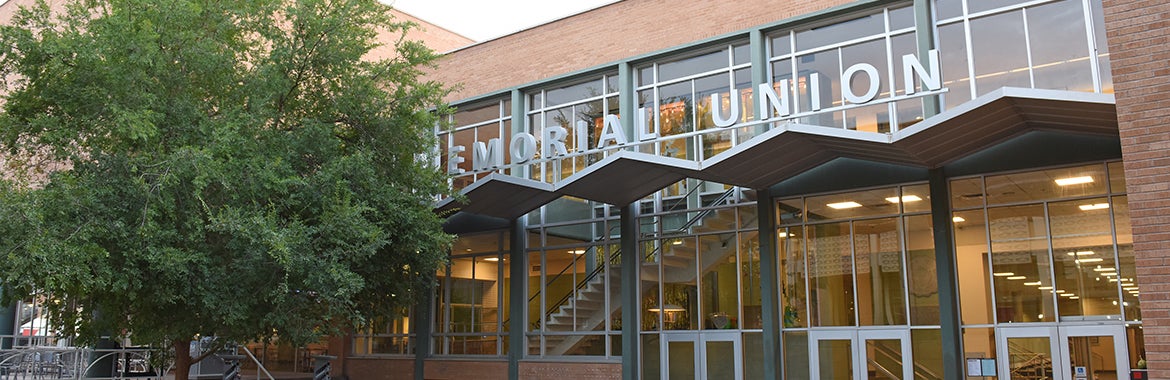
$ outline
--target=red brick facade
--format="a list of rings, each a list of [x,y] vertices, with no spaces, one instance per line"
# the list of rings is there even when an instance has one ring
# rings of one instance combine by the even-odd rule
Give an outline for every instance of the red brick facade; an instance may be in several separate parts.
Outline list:
[[[435,79],[462,86],[447,99],[454,101],[561,75],[644,54],[826,9],[848,3],[844,0],[748,0],[732,2],[704,1],[626,0],[459,50],[453,52],[443,59]]]
[[[1126,174],[1138,276],[1142,286],[1141,299],[1147,358],[1151,379],[1170,379],[1170,4],[1165,1],[1137,0],[1104,0],[1106,28],[1110,49],[1120,135]]]

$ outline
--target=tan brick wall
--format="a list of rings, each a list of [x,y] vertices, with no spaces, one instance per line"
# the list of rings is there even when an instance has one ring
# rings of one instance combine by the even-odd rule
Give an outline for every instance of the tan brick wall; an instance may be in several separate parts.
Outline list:
[[[605,64],[627,58],[726,34],[851,2],[844,0],[743,0],[731,2],[716,0],[677,1],[655,0],[625,0],[560,20],[455,51],[449,54],[441,61],[439,71],[432,77],[450,85],[460,84],[462,88],[447,99],[453,101]]]
[[[1105,17],[1116,95],[1119,126],[1131,213],[1138,276],[1147,355],[1151,379],[1170,379],[1170,295],[1170,276],[1165,275],[1170,269],[1170,220],[1165,217],[1170,214],[1170,3],[1163,0],[1104,0]]]

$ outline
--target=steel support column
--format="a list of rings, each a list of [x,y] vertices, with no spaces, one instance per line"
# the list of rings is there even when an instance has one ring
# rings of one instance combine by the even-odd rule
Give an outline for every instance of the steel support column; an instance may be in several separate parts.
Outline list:
[[[943,366],[944,378],[950,380],[958,380],[964,378],[964,365],[960,317],[958,303],[957,274],[953,240],[952,220],[949,187],[943,168],[930,169],[929,180],[934,244],[939,300]]]

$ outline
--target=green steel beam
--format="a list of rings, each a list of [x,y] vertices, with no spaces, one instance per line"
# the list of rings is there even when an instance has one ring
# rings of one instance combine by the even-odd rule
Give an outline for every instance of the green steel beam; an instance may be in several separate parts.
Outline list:
[[[509,327],[508,364],[508,375],[510,380],[516,380],[520,378],[519,363],[524,357],[527,350],[527,341],[524,334],[526,329],[526,313],[525,308],[527,304],[525,281],[512,281],[509,291]],[[513,279],[527,278],[528,258],[527,251],[528,246],[525,216],[521,216],[512,222],[511,228],[509,260],[509,276]]]
[[[752,80],[752,92],[756,91],[761,85],[770,84],[771,80],[768,76],[768,67],[767,42],[762,29],[754,29],[749,32],[751,68]],[[756,120],[764,120],[772,115],[765,115],[765,109],[761,107],[759,101],[754,101],[752,106]],[[761,124],[755,128],[757,134],[767,131],[767,125]]]
[[[640,257],[638,250],[638,227],[637,215],[639,211],[638,200],[626,205],[621,205],[620,228],[621,264],[620,272],[621,284],[619,291],[623,318],[621,339],[622,345],[622,379],[627,380],[636,380],[640,379],[641,353],[638,318],[640,307],[639,279]],[[635,141],[632,135],[636,102],[633,69],[629,62],[623,62],[618,65],[619,111],[621,121],[629,135],[630,141]]]
[[[762,306],[761,314],[763,333],[763,351],[766,357],[763,363],[764,379],[777,380],[782,379],[782,342],[780,318],[780,310],[777,304],[779,299],[777,292],[779,288],[776,268],[778,268],[778,253],[776,242],[775,204],[770,189],[756,189],[757,195],[757,212],[759,233],[760,275]]]
[[[940,311],[943,371],[945,380],[958,380],[964,378],[964,361],[958,302],[957,273],[954,249],[950,198],[948,182],[942,168],[930,169],[929,180],[932,221]]]
[[[927,69],[933,69],[930,66],[930,60],[926,59],[930,50],[935,49],[934,25],[930,0],[914,0],[914,7],[917,45],[918,55]],[[940,95],[934,95],[923,98],[924,113],[923,118],[926,119],[938,114],[940,111]]]
[[[415,309],[413,315],[415,339],[413,339],[415,351],[414,374],[414,380],[424,380],[425,362],[431,352],[433,314],[435,294],[435,286],[429,286],[425,289],[421,291],[423,295]],[[433,274],[428,274],[424,273],[423,275],[435,276]]]

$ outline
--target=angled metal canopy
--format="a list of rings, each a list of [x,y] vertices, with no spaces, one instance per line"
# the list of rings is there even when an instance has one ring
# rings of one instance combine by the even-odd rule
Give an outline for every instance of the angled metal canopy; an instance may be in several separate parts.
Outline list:
[[[617,205],[629,204],[673,183],[689,177],[749,188],[765,188],[837,158],[846,158],[927,168],[941,167],[1029,132],[1042,131],[1080,135],[1117,136],[1116,108],[1112,94],[1013,88],[1002,88],[891,134],[882,134],[800,124],[781,125],[702,162],[666,157],[631,151],[619,151],[555,184],[493,173],[461,190],[465,203],[446,198],[435,207],[437,211],[470,213],[509,219],[516,218],[562,196],[570,196]]]

